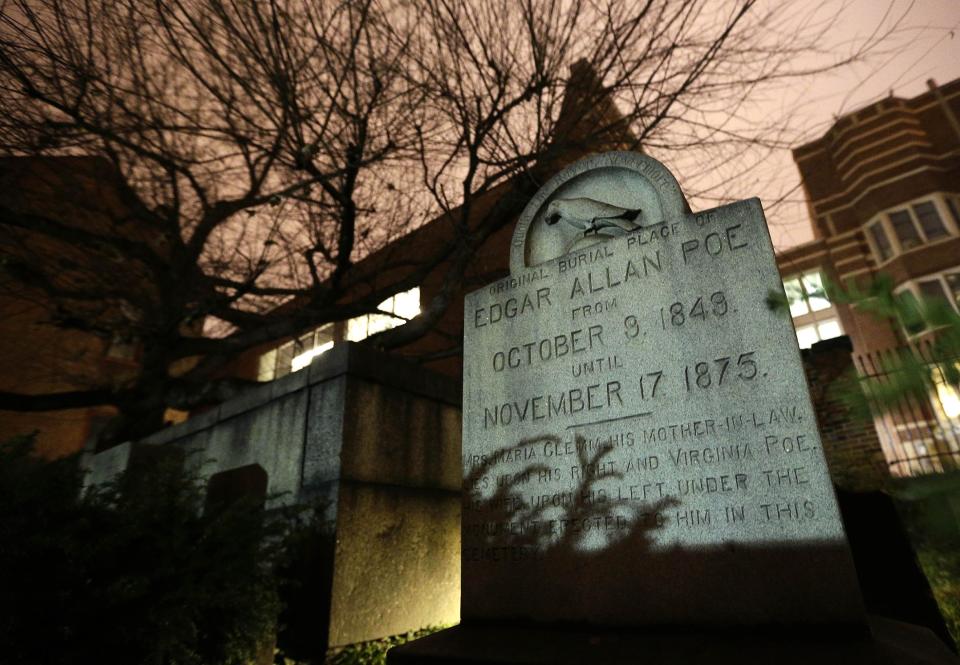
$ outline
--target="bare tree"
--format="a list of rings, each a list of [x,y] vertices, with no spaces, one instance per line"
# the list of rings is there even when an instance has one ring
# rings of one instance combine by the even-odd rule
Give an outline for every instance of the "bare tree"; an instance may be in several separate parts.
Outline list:
[[[732,1],[721,6],[700,0],[425,0],[266,0],[151,0],[17,0],[4,3],[0,20],[0,147],[12,179],[0,201],[1,284],[8,296],[42,303],[57,327],[136,343],[142,351],[136,369],[110,383],[44,394],[0,393],[0,409],[30,411],[113,404],[121,415],[107,436],[120,440],[159,428],[165,407],[187,408],[228,397],[237,385],[222,374],[226,364],[243,350],[326,323],[377,311],[378,303],[440,269],[444,285],[414,320],[369,340],[388,349],[423,336],[450,306],[476,251],[491,234],[515,218],[530,195],[559,165],[598,147],[707,150],[776,140],[778,125],[752,126],[729,122],[759,89],[816,70],[794,66],[797,56],[813,51],[827,25],[809,19],[784,32],[773,29],[782,9],[758,12],[753,0]],[[374,282],[356,263],[439,214],[451,228],[443,246],[395,258]],[[827,68],[863,57],[883,36],[875,35]]]

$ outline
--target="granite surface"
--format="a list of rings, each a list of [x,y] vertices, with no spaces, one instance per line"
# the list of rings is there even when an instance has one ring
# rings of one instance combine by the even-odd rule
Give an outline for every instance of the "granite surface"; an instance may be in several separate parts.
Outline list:
[[[463,443],[464,506],[462,614],[465,620],[587,621],[608,626],[862,623],[862,603],[826,465],[790,316],[769,306],[770,293],[784,295],[762,209],[756,198],[696,214],[690,213],[673,176],[648,156],[617,153],[595,156],[570,167],[543,187],[518,222],[511,253],[512,276],[469,294],[465,304]],[[592,219],[578,211],[592,208],[607,217]]]

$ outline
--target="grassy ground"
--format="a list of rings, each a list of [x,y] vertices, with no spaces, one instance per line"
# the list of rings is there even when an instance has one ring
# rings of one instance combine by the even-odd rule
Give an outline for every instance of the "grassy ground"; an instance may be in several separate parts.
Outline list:
[[[899,511],[910,536],[920,564],[929,582],[948,628],[956,643],[960,644],[960,471],[947,474],[898,481],[891,491],[897,500]]]

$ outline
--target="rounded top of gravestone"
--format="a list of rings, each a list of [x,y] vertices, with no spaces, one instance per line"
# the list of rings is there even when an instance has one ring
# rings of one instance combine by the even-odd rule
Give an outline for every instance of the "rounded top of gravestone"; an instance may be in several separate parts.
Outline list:
[[[625,235],[636,229],[683,218],[690,210],[677,181],[667,168],[653,158],[634,152],[607,152],[582,159],[567,167],[542,186],[523,211],[516,226],[511,245],[510,270],[515,276],[527,268],[615,237]]]

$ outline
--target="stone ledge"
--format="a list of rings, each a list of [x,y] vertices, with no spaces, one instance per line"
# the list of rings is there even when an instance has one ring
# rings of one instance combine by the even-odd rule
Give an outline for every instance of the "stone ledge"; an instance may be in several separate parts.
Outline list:
[[[156,445],[183,438],[307,387],[346,375],[354,376],[459,408],[461,404],[461,389],[459,383],[451,378],[421,367],[402,358],[374,350],[352,342],[346,342],[335,346],[328,352],[315,359],[308,368],[260,385],[251,387],[241,395],[206,411],[191,417],[184,422],[161,430],[143,439],[142,443]]]
[[[461,407],[461,389],[460,382],[450,377],[436,373],[401,357],[377,351],[356,343],[346,342],[335,346],[312,363],[308,369],[310,385],[321,382],[345,373],[457,407]]]

